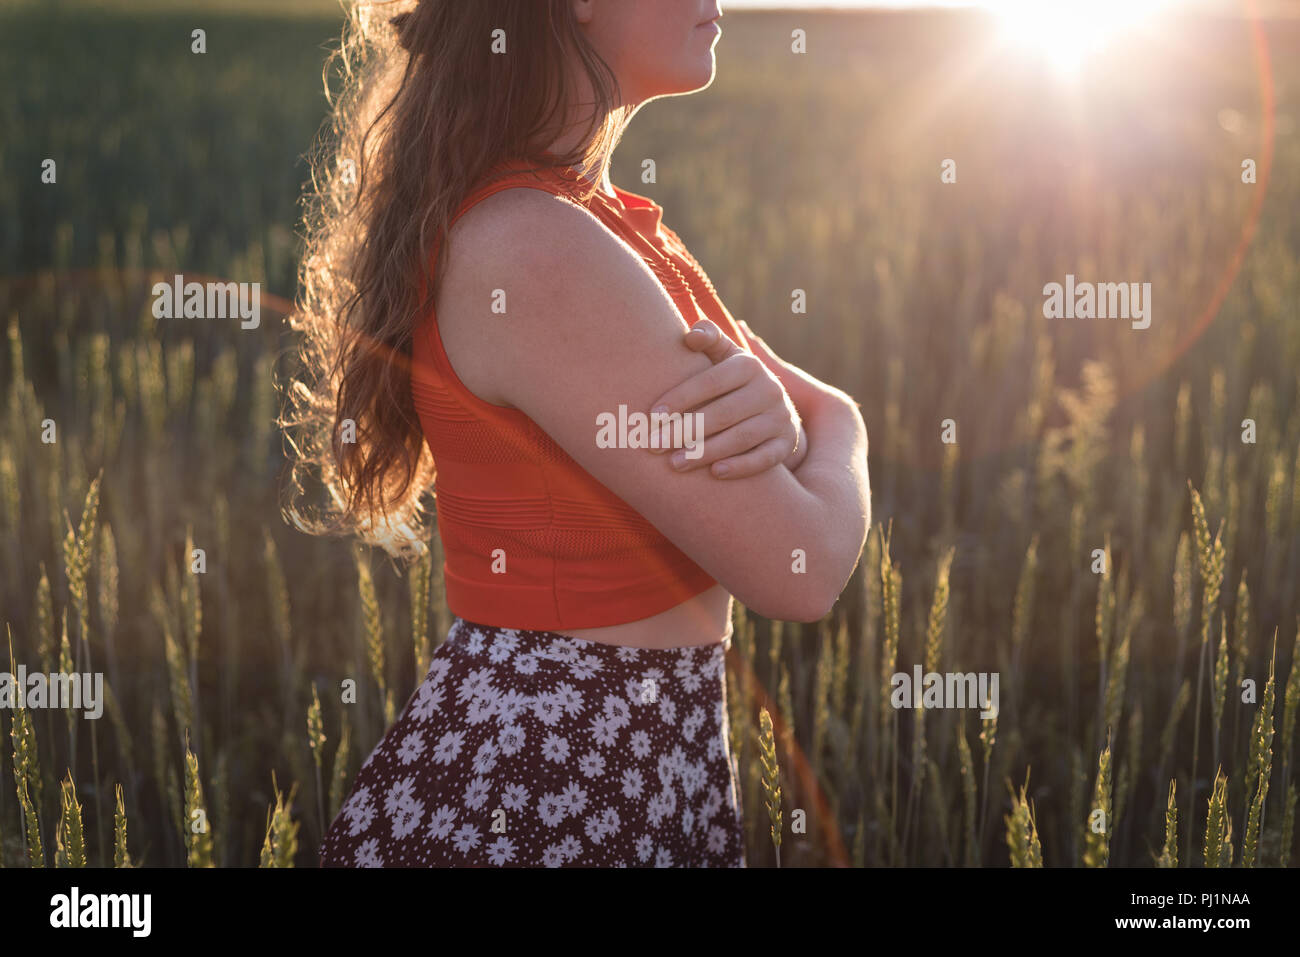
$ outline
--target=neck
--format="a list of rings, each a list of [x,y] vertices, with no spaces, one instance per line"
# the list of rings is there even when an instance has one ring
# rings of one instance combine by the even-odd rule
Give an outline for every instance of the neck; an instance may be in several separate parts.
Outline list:
[[[609,173],[614,145],[612,142],[608,148],[602,150],[587,168],[574,167],[575,171],[585,180],[596,184],[597,188],[611,198],[615,196]],[[584,145],[583,137],[586,131],[586,122],[571,124],[546,147],[552,153],[559,155],[579,149]],[[620,107],[615,108],[620,133],[626,126],[636,108]]]

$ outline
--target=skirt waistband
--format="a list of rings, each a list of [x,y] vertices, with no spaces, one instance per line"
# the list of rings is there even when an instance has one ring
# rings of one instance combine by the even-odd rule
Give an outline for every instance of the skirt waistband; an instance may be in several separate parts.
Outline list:
[[[731,646],[732,632],[731,628],[721,641],[705,645],[670,648],[652,648],[615,645],[544,631],[504,628],[479,624],[454,616],[445,643],[460,653],[498,663],[523,656],[565,664],[601,664],[601,670],[625,671],[631,674],[648,667],[674,670],[722,667],[727,649]]]

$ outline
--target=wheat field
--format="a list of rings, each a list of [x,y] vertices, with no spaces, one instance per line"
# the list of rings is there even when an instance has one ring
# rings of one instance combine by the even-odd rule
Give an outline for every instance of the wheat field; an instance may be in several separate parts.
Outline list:
[[[1160,48],[1116,49],[1075,89],[986,51],[989,26],[972,13],[772,13],[728,13],[711,89],[646,106],[616,152],[613,181],[658,201],[730,307],[781,355],[857,398],[870,434],[874,527],[857,570],[830,617],[811,625],[767,621],[737,608],[727,692],[752,866],[1287,866],[1295,863],[1300,602],[1300,28],[1296,21],[1186,20]],[[88,721],[72,710],[0,708],[0,866],[315,866],[318,842],[359,766],[410,694],[449,622],[436,556],[407,574],[345,541],[311,539],[286,526],[277,510],[286,451],[274,423],[294,341],[283,317],[293,299],[304,156],[324,114],[320,63],[339,25],[331,3],[201,4],[192,12],[104,1],[0,5],[0,324],[0,606],[8,670],[104,672],[104,718]],[[148,297],[153,282],[179,274],[263,284],[262,324],[154,319]],[[1152,283],[1152,325],[1042,316],[1043,285],[1069,276]],[[1000,674],[999,713],[892,707],[891,675],[924,671]],[[194,26],[207,29],[208,53],[189,52]],[[808,53],[791,52],[793,29],[806,30]],[[1242,159],[1256,161],[1258,182],[1242,183]],[[57,183],[40,180],[45,159],[57,160]],[[357,704],[340,701],[346,679],[358,684]]]

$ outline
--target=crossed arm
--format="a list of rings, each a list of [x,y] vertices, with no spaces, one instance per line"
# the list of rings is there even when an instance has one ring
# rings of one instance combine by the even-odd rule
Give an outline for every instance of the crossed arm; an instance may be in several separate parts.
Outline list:
[[[490,354],[503,401],[524,412],[592,476],[636,510],[742,603],[765,618],[815,622],[828,612],[856,567],[871,519],[866,430],[856,403],[848,396],[775,357],[750,333],[753,357],[705,327],[688,338],[706,337],[697,349],[682,348],[683,320],[646,264],[586,211],[532,189],[509,189],[488,198],[469,211],[456,226],[444,291],[450,305],[440,319],[470,323],[484,354]],[[712,443],[724,460],[739,456],[738,471],[724,481],[700,467],[675,472],[668,456],[653,456],[642,448],[608,447],[596,441],[598,424],[619,406],[649,414],[664,396],[689,408],[693,390],[696,403],[723,403],[704,417],[706,451]],[[475,311],[504,275],[510,276],[512,306],[508,321],[482,322]]]
[[[692,376],[660,397],[652,408],[667,411],[701,411],[707,442],[699,459],[675,454],[671,463],[679,472],[709,466],[715,478],[740,478],[759,473],[780,463],[794,473],[807,456],[808,438],[802,418],[784,383],[794,368],[783,362],[742,320],[739,324],[752,352],[746,354],[710,320],[700,320],[683,335],[684,345],[708,356],[714,366]],[[662,445],[652,450],[658,454],[666,450]]]
[[[705,429],[704,455],[698,459],[680,458],[673,466],[682,472],[711,463],[714,476],[736,479],[759,474],[775,468],[786,470],[804,487],[829,501],[856,502],[857,510],[843,514],[859,555],[871,519],[866,433],[856,401],[778,357],[741,319],[738,324],[752,352],[741,350],[710,321],[702,320],[688,330],[683,339],[688,348],[706,354],[715,365],[695,374],[668,391],[651,407],[670,412],[691,410],[702,412]],[[791,450],[791,436],[797,434],[797,445]],[[740,420],[742,411],[753,412],[747,419]],[[856,520],[863,521],[860,539]]]

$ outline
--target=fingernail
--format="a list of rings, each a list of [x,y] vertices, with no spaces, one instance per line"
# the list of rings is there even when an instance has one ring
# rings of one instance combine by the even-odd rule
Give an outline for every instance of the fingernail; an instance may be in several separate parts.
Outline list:
[[[718,463],[714,469],[714,474],[719,477],[724,476],[730,472],[730,466],[725,463]]]
[[[679,451],[673,454],[671,460],[673,467],[679,469],[683,467],[686,460],[684,451]]]
[[[651,410],[651,414],[666,414],[669,410],[667,406],[662,404],[657,405]]]

